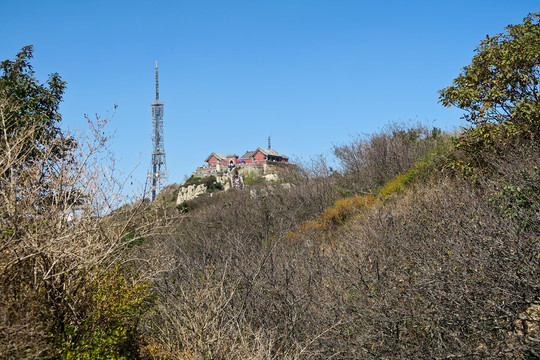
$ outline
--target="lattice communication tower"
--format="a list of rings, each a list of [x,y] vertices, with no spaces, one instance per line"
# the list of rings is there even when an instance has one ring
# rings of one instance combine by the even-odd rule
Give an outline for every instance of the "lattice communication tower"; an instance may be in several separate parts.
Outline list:
[[[164,136],[163,123],[163,112],[164,104],[159,99],[159,92],[158,71],[157,62],[156,60],[155,77],[155,86],[156,96],[155,101],[151,104],[152,110],[152,122],[153,132],[152,136],[153,148],[151,162],[151,172],[149,176],[151,184],[151,197],[152,201],[155,199],[156,195],[161,189],[166,182],[167,178],[167,172],[166,168],[164,144],[163,140]]]

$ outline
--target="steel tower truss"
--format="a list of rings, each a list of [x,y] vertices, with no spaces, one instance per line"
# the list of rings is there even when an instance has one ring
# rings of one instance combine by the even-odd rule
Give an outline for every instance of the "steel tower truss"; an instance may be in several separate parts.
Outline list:
[[[158,71],[157,62],[156,60],[155,78],[156,96],[155,101],[151,104],[152,110],[152,126],[153,132],[152,136],[153,148],[151,159],[151,174],[149,174],[151,185],[151,196],[152,202],[155,198],[157,193],[161,190],[167,179],[167,174],[165,156],[164,143],[163,114],[164,104],[159,99],[159,92]]]

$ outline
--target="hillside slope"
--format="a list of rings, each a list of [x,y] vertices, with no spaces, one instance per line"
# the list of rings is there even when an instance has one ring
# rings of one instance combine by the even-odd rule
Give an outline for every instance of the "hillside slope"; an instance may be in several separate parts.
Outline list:
[[[454,136],[420,126],[408,128],[392,126],[370,137],[362,137],[334,149],[344,171],[332,172],[322,163],[297,175],[294,189],[277,189],[262,196],[251,197],[248,192],[233,191],[214,198],[190,213],[174,231],[147,243],[145,251],[170,260],[171,268],[153,281],[160,301],[153,318],[147,323],[148,336],[162,358],[207,359],[301,359],[318,358],[349,359],[455,359],[531,359],[540,357],[540,149],[538,140],[540,135],[540,15],[529,15],[522,24],[509,26],[504,33],[482,40],[470,66],[465,67],[452,85],[440,91],[442,105],[460,107],[472,126]]]
[[[56,110],[64,83],[54,82],[39,88],[29,65],[31,47],[22,50],[15,62],[4,61],[0,80],[9,85],[0,94],[0,197],[0,325],[0,358],[43,359],[540,359],[540,26],[540,15],[530,15],[519,25],[509,26],[505,32],[482,41],[471,63],[441,95],[443,105],[462,107],[471,126],[454,135],[420,125],[409,126],[391,125],[379,132],[333,148],[341,168],[332,170],[321,157],[310,167],[300,167],[282,175],[290,187],[252,183],[252,188],[221,191],[213,178],[207,189],[213,191],[177,208],[176,186],[167,187],[153,203],[143,199],[118,207],[119,181],[110,175],[114,165],[105,161],[104,121],[90,122],[91,135],[76,139],[49,127],[60,119]],[[53,100],[47,116],[38,116],[42,97]],[[27,112],[24,105],[38,106]]]
[[[447,135],[440,134],[441,139],[406,171],[379,187],[371,187],[371,195],[342,196],[350,193],[352,177],[337,175],[302,178],[293,189],[279,189],[264,197],[253,197],[244,191],[232,191],[213,198],[188,216],[169,239],[158,239],[162,251],[171,255],[177,267],[156,283],[161,305],[151,328],[168,330],[154,339],[171,358],[386,358],[437,358],[528,357],[538,351],[539,232],[539,169],[540,152],[535,142],[505,146],[505,156],[484,153],[483,167],[474,171],[454,169],[470,155],[456,149]],[[421,138],[409,144],[417,148]],[[398,137],[385,133],[394,143]]]

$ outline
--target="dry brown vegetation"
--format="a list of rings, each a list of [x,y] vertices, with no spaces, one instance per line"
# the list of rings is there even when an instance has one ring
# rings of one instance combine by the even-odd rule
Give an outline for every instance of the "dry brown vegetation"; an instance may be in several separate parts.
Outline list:
[[[478,74],[441,92],[446,102],[469,108],[477,122],[456,137],[419,125],[408,127],[393,125],[374,135],[358,138],[334,149],[342,169],[332,172],[320,157],[309,167],[280,169],[288,186],[258,184],[247,190],[218,191],[194,200],[177,210],[172,186],[152,203],[140,199],[119,207],[118,195],[122,185],[110,172],[101,120],[90,122],[90,137],[73,137],[54,127],[64,85],[55,74],[46,87],[38,86],[28,65],[32,47],[26,47],[14,61],[1,63],[0,103],[0,359],[290,359],[540,359],[540,188],[539,103],[535,92],[499,122],[481,118],[498,100],[506,107],[515,95],[500,97],[512,89],[514,79],[532,79],[535,90],[539,83],[532,75],[513,77],[513,68],[503,69],[504,87],[493,93],[491,80],[486,84],[497,99],[476,98],[482,91],[469,91]],[[480,54],[502,44],[491,39],[484,41]],[[527,20],[528,33],[540,35],[540,27]],[[538,74],[538,62],[526,62],[531,74]],[[489,63],[484,76],[499,75]],[[498,55],[515,56],[513,50]],[[519,93],[529,88],[517,84]],[[468,67],[460,78],[476,68]]]
[[[20,107],[11,98],[1,96],[0,102],[0,359],[112,358],[135,358],[139,356],[138,327],[142,314],[150,308],[153,298],[148,285],[132,268],[128,249],[144,234],[159,231],[159,222],[148,217],[145,202],[136,203],[119,222],[106,214],[120,203],[120,191],[122,184],[112,175],[104,135],[105,121],[98,119],[90,123],[88,136],[50,136],[39,130],[39,121],[20,130],[16,118],[22,114]],[[13,136],[19,129],[25,136]],[[136,231],[138,236],[129,236],[130,231]]]
[[[400,187],[401,193],[373,200],[363,194],[340,200],[342,176],[303,177],[291,191],[276,187],[265,196],[253,197],[244,191],[233,191],[207,199],[166,238],[157,238],[144,245],[162,254],[170,254],[169,272],[154,282],[161,304],[147,324],[148,335],[159,345],[158,358],[209,359],[408,358],[534,358],[538,353],[538,314],[533,311],[538,305],[539,276],[538,207],[538,170],[534,165],[540,155],[536,146],[508,150],[505,157],[492,158],[490,176],[478,175],[473,182],[450,170],[440,171],[440,152],[432,152],[428,162],[423,151],[408,170],[429,172]],[[370,156],[379,156],[370,149]]]
[[[390,124],[377,134],[358,136],[349,143],[334,147],[334,154],[339,159],[344,170],[344,187],[354,192],[370,192],[375,188],[380,187],[397,176],[407,171],[420,159],[425,156],[437,146],[448,139],[448,135],[436,128],[429,128],[423,125],[406,126],[398,124]]]
[[[450,142],[441,140],[428,151],[422,151],[411,165],[381,187],[374,183],[368,190],[375,195],[342,196],[353,190],[343,187],[343,179],[354,175],[328,172],[323,163],[289,176],[295,186],[263,185],[255,192],[233,190],[198,199],[188,214],[178,214],[165,198],[152,204],[141,201],[122,207],[107,216],[97,216],[112,199],[104,194],[103,171],[88,171],[86,157],[72,156],[65,162],[44,149],[28,167],[18,167],[4,157],[2,224],[2,357],[36,358],[254,359],[451,358],[533,358],[538,355],[539,333],[539,177],[538,162],[540,152],[535,143],[508,146],[504,156],[483,154],[483,163],[490,171],[476,171],[474,178],[444,166],[440,154],[452,153],[452,164],[459,164],[470,155],[453,150]],[[65,215],[76,205],[81,213],[71,219]],[[3,149],[17,149],[17,140],[3,143]],[[52,169],[43,177],[43,168]]]
[[[377,180],[362,188],[374,195],[359,194],[344,197],[355,190],[342,181],[362,183],[364,174],[329,172],[323,161],[313,167],[289,174],[290,187],[262,185],[251,191],[232,190],[197,199],[187,214],[179,214],[165,196],[152,204],[141,200],[105,215],[114,205],[114,193],[103,190],[118,186],[103,167],[101,125],[97,122],[92,143],[78,140],[79,148],[58,156],[61,138],[41,139],[26,164],[20,162],[26,139],[3,136],[2,185],[1,308],[1,358],[285,359],[420,358],[488,358],[521,359],[539,356],[539,279],[540,173],[537,165],[540,154],[537,144],[520,141],[502,151],[481,153],[483,168],[473,173],[456,170],[471,154],[453,149],[446,135],[437,133],[435,137],[416,137],[404,146],[402,134],[418,133],[418,127],[385,135],[388,147],[411,146],[415,149],[401,152],[406,159],[391,158],[397,164],[407,164],[396,177],[391,167],[381,178],[387,178],[382,187]],[[368,139],[357,158],[380,158],[387,149]],[[7,125],[7,110],[1,120]]]
[[[15,174],[17,187],[3,187],[4,206],[2,292],[2,357],[37,358],[251,359],[378,358],[533,358],[538,354],[539,322],[538,310],[539,228],[538,147],[520,144],[509,148],[505,156],[482,156],[491,171],[480,171],[472,178],[441,166],[441,151],[429,151],[383,187],[370,187],[371,195],[342,196],[352,190],[341,186],[346,176],[328,171],[323,163],[290,175],[294,187],[260,185],[255,196],[248,191],[233,190],[198,199],[188,214],[178,214],[166,198],[151,204],[141,201],[120,208],[107,216],[95,216],[104,209],[102,171],[86,172],[78,160],[92,157],[71,157],[60,177],[48,174],[46,182],[35,181],[31,167]],[[76,202],[66,189],[81,189],[85,183],[84,201]],[[77,204],[80,213],[73,220],[64,215]],[[45,193],[54,195],[46,206],[36,206]],[[11,194],[8,189],[26,189],[24,196]],[[454,151],[454,159],[464,159],[469,155]],[[64,163],[55,157],[51,169]],[[40,162],[52,157],[43,153]],[[442,142],[449,152],[450,141]]]

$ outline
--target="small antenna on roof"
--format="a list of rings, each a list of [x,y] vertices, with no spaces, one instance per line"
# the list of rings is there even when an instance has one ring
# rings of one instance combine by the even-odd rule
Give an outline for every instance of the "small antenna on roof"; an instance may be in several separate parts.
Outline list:
[[[271,136],[268,136],[268,149],[271,149]]]

